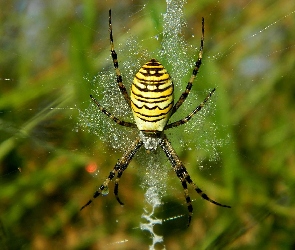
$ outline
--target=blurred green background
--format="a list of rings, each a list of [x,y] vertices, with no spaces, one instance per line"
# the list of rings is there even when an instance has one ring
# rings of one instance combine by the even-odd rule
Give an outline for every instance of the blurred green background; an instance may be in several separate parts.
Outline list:
[[[139,159],[133,161],[121,180],[120,195],[126,206],[120,207],[111,191],[107,197],[100,197],[88,208],[79,213],[80,207],[89,199],[122,154],[122,150],[113,150],[110,144],[79,128],[79,111],[89,107],[92,86],[85,78],[91,79],[106,67],[112,67],[110,60],[106,61],[109,53],[108,26],[108,10],[112,8],[117,49],[131,35],[138,37],[142,47],[155,49],[149,38],[162,32],[162,15],[166,10],[166,1],[112,1],[76,0],[46,1],[20,0],[2,1],[0,15],[0,180],[0,249],[147,249],[151,242],[150,233],[140,230],[141,215],[146,204],[137,167],[143,163]],[[173,144],[194,180],[215,200],[233,206],[230,210],[218,207],[202,200],[191,190],[195,210],[190,228],[186,227],[187,213],[181,185],[172,170],[169,174],[167,186],[170,190],[163,199],[164,203],[158,212],[158,217],[164,220],[163,225],[156,228],[157,233],[164,236],[164,243],[156,247],[161,250],[164,244],[167,249],[294,249],[295,217],[294,193],[295,183],[295,70],[295,2],[290,0],[274,1],[267,0],[259,1],[196,1],[188,0],[184,7],[184,15],[187,25],[183,29],[183,35],[188,44],[199,44],[201,16],[206,19],[204,62],[194,87],[203,93],[212,87],[218,88],[214,99],[216,117],[217,139],[226,139],[218,148],[220,159],[213,164],[203,154],[202,171],[198,168],[198,151]],[[94,162],[99,168],[99,174],[94,178],[84,170]],[[190,135],[182,128],[177,130],[178,136],[191,138],[198,144],[198,134]],[[129,58],[127,54],[120,54],[119,61]],[[171,217],[182,215],[179,219],[167,220]],[[190,99],[191,109],[197,105]],[[210,125],[210,116],[206,122]]]

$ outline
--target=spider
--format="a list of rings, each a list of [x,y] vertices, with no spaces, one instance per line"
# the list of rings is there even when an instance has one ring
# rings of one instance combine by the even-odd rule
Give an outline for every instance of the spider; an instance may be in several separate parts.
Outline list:
[[[152,59],[142,66],[136,74],[132,83],[130,97],[122,81],[117,56],[114,47],[111,17],[111,10],[109,10],[109,27],[111,54],[116,75],[118,86],[125,100],[131,109],[135,120],[135,124],[121,120],[113,115],[100,105],[96,99],[90,94],[90,97],[99,110],[119,125],[132,128],[137,128],[139,131],[139,135],[131,145],[126,150],[106,179],[103,183],[93,195],[93,198],[88,201],[80,210],[91,204],[93,200],[108,189],[109,182],[117,175],[115,180],[114,193],[117,200],[122,206],[123,204],[118,195],[119,187],[119,181],[123,173],[138,150],[143,144],[147,151],[156,150],[157,146],[160,146],[168,158],[173,168],[183,187],[188,210],[188,225],[190,224],[193,210],[190,196],[189,196],[187,184],[190,184],[202,198],[218,206],[230,208],[230,206],[221,204],[208,197],[192,180],[188,172],[176,153],[164,132],[166,130],[187,123],[197,112],[201,110],[214,92],[215,87],[206,97],[189,115],[182,119],[168,124],[168,122],[171,117],[183,103],[187,97],[191,89],[202,62],[204,35],[204,18],[202,18],[202,30],[201,43],[197,60],[190,79],[185,90],[174,105],[174,86],[169,74],[159,61]]]

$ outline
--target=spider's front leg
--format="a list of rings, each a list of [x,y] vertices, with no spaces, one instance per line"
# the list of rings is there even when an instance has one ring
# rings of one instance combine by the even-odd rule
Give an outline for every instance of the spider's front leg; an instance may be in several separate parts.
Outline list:
[[[165,137],[161,140],[159,144],[163,150],[170,161],[174,170],[181,182],[183,187],[186,201],[189,213],[188,218],[188,226],[190,223],[191,219],[193,210],[193,206],[192,206],[190,197],[188,193],[187,183],[191,184],[200,196],[204,199],[216,205],[224,207],[230,208],[230,206],[221,204],[213,200],[206,195],[191,179],[191,178],[182,162],[180,160],[168,139],[164,136]]]
[[[115,184],[114,193],[118,202],[122,205],[124,205],[123,204],[119,198],[118,195],[119,180],[122,175],[124,171],[128,166],[130,162],[136,153],[143,144],[142,140],[138,137],[130,146],[125,152],[123,156],[118,161],[113,169],[110,173],[108,177],[95,193],[93,195],[92,199],[91,199],[83,206],[82,206],[80,210],[81,210],[87,206],[92,203],[93,200],[101,194],[103,190],[107,189],[109,183],[115,176],[117,173],[117,179],[116,177]]]

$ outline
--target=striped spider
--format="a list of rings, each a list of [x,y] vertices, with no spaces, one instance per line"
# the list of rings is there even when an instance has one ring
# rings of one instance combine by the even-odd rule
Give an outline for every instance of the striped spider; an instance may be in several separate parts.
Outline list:
[[[202,35],[198,58],[196,62],[190,79],[185,90],[174,105],[174,86],[169,74],[159,61],[152,59],[142,66],[136,74],[132,83],[130,97],[122,81],[122,77],[120,72],[117,58],[117,54],[114,49],[111,18],[111,10],[109,10],[109,26],[111,53],[115,71],[117,76],[117,83],[122,94],[125,100],[131,109],[135,120],[135,124],[123,121],[117,118],[101,106],[95,98],[91,95],[89,95],[99,110],[119,125],[132,128],[137,128],[140,134],[124,153],[106,179],[103,183],[93,195],[93,198],[88,201],[81,209],[81,210],[90,204],[97,197],[108,189],[109,182],[116,176],[114,189],[114,193],[117,200],[122,206],[123,204],[118,195],[119,181],[123,173],[136,153],[143,144],[146,150],[156,150],[157,146],[160,146],[168,158],[174,170],[182,185],[188,209],[188,226],[191,220],[193,209],[188,191],[187,184],[190,184],[202,198],[218,206],[231,208],[230,206],[221,204],[211,199],[195,184],[164,133],[164,130],[179,126],[188,122],[196,113],[202,109],[213,93],[215,89],[211,90],[207,97],[187,116],[179,121],[173,122],[168,124],[169,119],[178,109],[183,103],[187,97],[191,89],[202,62],[204,35],[204,18],[202,18]]]

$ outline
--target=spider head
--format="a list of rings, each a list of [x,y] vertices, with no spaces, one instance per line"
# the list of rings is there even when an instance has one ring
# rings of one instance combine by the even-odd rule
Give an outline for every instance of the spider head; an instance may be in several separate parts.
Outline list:
[[[143,142],[145,149],[149,152],[157,149],[157,147],[159,144],[161,140],[161,136],[162,132],[160,131],[140,131],[139,133],[140,137]]]

